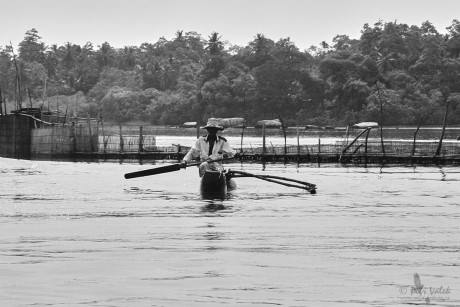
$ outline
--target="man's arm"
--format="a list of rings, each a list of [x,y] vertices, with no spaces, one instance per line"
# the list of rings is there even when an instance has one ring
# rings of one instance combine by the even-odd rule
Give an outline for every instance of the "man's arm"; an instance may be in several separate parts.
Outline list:
[[[225,140],[222,147],[220,152],[218,153],[225,156],[225,155],[230,158],[235,156],[235,152],[236,153],[231,146],[228,141]]]
[[[181,163],[184,164],[185,164],[189,162],[193,159],[200,156],[200,146],[199,139],[197,139],[195,143],[184,157]]]

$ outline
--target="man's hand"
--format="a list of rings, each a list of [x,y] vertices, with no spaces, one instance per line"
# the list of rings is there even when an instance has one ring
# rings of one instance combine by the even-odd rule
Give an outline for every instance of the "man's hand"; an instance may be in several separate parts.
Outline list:
[[[180,167],[182,168],[186,168],[187,165],[187,161],[183,160],[180,162]]]

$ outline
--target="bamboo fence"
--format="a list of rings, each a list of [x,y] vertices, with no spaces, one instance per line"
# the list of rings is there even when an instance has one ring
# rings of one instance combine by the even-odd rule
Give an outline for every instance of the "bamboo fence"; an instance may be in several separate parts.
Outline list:
[[[161,135],[161,131],[151,126],[123,126],[119,125],[103,126],[98,120],[84,119],[66,124],[60,123],[58,117],[54,123],[50,123],[35,119],[31,116],[22,116],[17,114],[9,116],[0,116],[0,155],[4,157],[32,158],[42,156],[46,156],[51,159],[55,157],[90,157],[103,158],[109,156],[113,159],[122,159],[128,156],[140,159],[181,159],[187,152],[190,147],[177,145],[163,146],[157,146],[156,135]],[[375,161],[399,161],[417,158],[422,158],[429,162],[439,163],[443,159],[455,163],[460,163],[460,141],[451,139],[442,141],[441,150],[436,154],[441,141],[411,140],[399,141],[387,140],[381,141],[375,138],[368,139],[369,133],[365,136],[363,131],[353,140],[345,140],[327,144],[322,142],[319,137],[317,144],[301,144],[299,137],[299,129],[297,129],[297,145],[282,146],[278,145],[272,145],[263,128],[262,133],[262,146],[258,147],[246,146],[241,142],[240,147],[233,147],[238,152],[243,152],[246,159],[261,160],[308,161],[312,160],[336,162],[356,160],[362,158],[375,158]]]

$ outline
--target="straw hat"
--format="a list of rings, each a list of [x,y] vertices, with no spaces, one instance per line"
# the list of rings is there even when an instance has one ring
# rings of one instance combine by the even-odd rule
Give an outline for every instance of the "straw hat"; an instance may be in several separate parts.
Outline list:
[[[203,128],[215,128],[219,130],[224,130],[224,128],[223,127],[219,125],[219,123],[218,119],[214,118],[209,118],[207,122],[207,125]]]

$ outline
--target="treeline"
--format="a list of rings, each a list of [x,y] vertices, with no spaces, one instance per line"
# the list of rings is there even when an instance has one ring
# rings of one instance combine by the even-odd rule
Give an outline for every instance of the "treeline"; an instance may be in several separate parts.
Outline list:
[[[132,121],[148,122],[152,124],[181,124],[187,121],[204,121],[209,117],[245,117],[251,125],[257,120],[280,118],[288,125],[342,125],[365,121],[379,121],[382,113],[385,124],[395,125],[424,123],[438,125],[442,123],[448,102],[448,124],[460,124],[460,22],[455,19],[442,35],[428,20],[419,27],[395,22],[378,22],[372,26],[364,24],[360,39],[351,39],[346,35],[336,35],[331,46],[326,43],[302,51],[288,38],[275,41],[258,33],[247,46],[231,46],[215,32],[205,39],[199,33],[178,31],[172,40],[161,38],[156,42],[116,49],[106,42],[96,48],[91,43],[81,46],[69,42],[62,46],[46,46],[35,29],[26,32],[24,40],[19,44],[16,55],[11,45],[0,48],[0,96],[3,103],[1,110],[40,106],[80,116],[101,116],[106,121],[121,123]]]

